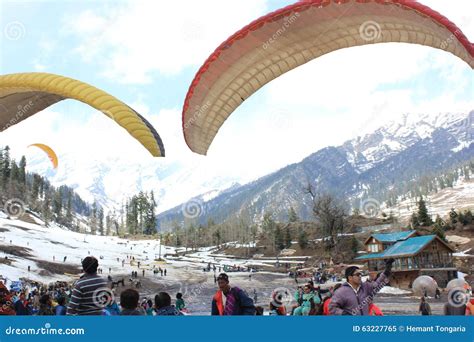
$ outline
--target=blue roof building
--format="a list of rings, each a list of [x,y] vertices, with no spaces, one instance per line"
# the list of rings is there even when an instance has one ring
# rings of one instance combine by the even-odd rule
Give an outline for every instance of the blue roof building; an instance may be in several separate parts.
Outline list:
[[[382,271],[384,267],[384,260],[394,258],[392,283],[400,287],[411,287],[411,283],[417,276],[425,274],[434,277],[438,282],[438,286],[445,286],[448,281],[457,277],[457,271],[453,263],[452,255],[455,251],[451,246],[436,235],[424,235],[420,236],[415,230],[383,234],[372,234],[365,242],[367,254],[358,257],[354,260],[367,262],[369,272],[377,273]]]

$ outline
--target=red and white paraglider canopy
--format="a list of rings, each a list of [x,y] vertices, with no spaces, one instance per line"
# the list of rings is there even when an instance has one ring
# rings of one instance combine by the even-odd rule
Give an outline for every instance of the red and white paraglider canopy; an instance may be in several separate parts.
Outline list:
[[[458,57],[474,68],[474,47],[459,28],[439,13],[415,1],[401,0],[305,0],[273,12],[254,21],[231,36],[214,51],[199,70],[190,86],[184,105],[182,117],[183,132],[187,145],[196,153],[205,154],[221,126],[233,111],[244,101],[263,86],[283,74],[310,61],[335,50],[362,45],[393,42],[419,44],[447,51]]]

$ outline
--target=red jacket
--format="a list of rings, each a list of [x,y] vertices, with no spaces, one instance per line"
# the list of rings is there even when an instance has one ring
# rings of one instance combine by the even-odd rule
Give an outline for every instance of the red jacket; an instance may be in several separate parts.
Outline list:
[[[369,315],[374,316],[383,316],[383,314],[381,310],[375,304],[371,303],[369,306]]]
[[[329,307],[330,301],[331,303],[332,298],[328,298],[328,299],[324,301],[323,308],[323,315],[330,315]]]

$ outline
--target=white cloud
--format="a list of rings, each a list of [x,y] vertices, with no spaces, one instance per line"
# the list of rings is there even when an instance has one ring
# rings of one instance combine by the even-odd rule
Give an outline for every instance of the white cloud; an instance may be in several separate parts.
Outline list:
[[[131,1],[124,3],[115,3],[113,7],[107,6],[98,10],[90,10],[69,16],[65,21],[65,30],[77,36],[79,43],[77,50],[86,61],[93,62],[98,61],[106,76],[114,80],[125,83],[148,83],[152,81],[151,74],[156,72],[167,75],[180,73],[186,67],[200,65],[210,53],[216,47],[229,36],[250,21],[266,12],[266,0],[249,0],[231,4],[225,1],[213,0],[203,1]]]

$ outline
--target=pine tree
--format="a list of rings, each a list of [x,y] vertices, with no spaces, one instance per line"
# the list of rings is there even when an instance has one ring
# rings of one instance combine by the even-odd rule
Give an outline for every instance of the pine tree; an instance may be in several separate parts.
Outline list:
[[[412,228],[416,229],[416,228],[420,227],[420,223],[418,217],[416,213],[413,213],[411,217],[410,221]]]
[[[419,223],[422,226],[430,226],[434,223],[428,213],[425,202],[421,196],[420,199],[418,203],[418,211],[417,215]]]
[[[434,226],[433,232],[440,238],[444,241],[447,242],[447,240],[443,228],[436,224]]]
[[[50,190],[45,188],[43,204],[42,205],[42,216],[46,226],[48,226],[50,222],[52,219],[52,214],[50,206],[51,206],[51,194]]]
[[[156,204],[153,191],[151,191],[150,196],[151,197],[146,197],[145,206],[145,232],[143,232],[147,235],[151,235],[156,233],[156,230],[157,224],[155,212]]]
[[[300,229],[298,236],[298,243],[301,248],[304,249],[308,246],[308,239],[307,234],[304,229]]]
[[[19,183],[23,185],[24,186],[26,186],[26,160],[25,156],[22,156],[22,157],[19,164]]]
[[[288,217],[289,217],[288,221],[291,223],[298,222],[299,220],[298,216],[296,212],[292,206],[291,206],[289,210]]]
[[[471,210],[466,210],[464,214],[464,225],[471,225],[473,222],[473,215]]]
[[[292,245],[292,240],[291,235],[290,228],[291,227],[287,226],[285,232],[285,248],[290,248]]]
[[[219,228],[214,231],[212,237],[213,235],[213,240],[215,245],[220,246],[221,242],[221,232]]]
[[[111,235],[112,223],[112,219],[109,213],[108,213],[105,218],[105,235],[107,236]]]
[[[92,206],[92,209],[90,214],[89,221],[91,235],[96,235],[97,231],[97,204],[95,201]]]
[[[100,205],[98,208],[97,215],[98,227],[99,233],[102,237],[103,236],[105,232],[104,229],[104,211],[102,207]]]
[[[73,224],[73,217],[72,198],[73,196],[71,191],[69,191],[67,195],[66,213],[65,220],[65,225],[70,228],[71,228]]]
[[[268,240],[272,242],[272,246],[274,251],[276,250],[275,237],[276,224],[272,217],[271,213],[266,213],[263,220],[262,225],[262,229],[263,233],[267,236]]]
[[[454,227],[455,225],[458,221],[458,215],[454,208],[452,208],[449,214],[450,222],[450,224]]]
[[[20,191],[18,187],[19,181],[19,169],[15,161],[13,160],[12,159],[10,166],[10,176],[7,182],[8,182],[7,187],[7,192],[9,197],[19,198],[19,197],[23,198],[23,193],[20,193]]]
[[[441,215],[437,215],[435,220],[434,225],[436,225],[443,229],[446,227],[446,222],[439,216]]]
[[[351,242],[351,250],[354,258],[356,256],[358,251],[359,245],[357,238],[356,238],[353,236],[352,235]]]
[[[55,219],[58,223],[62,223],[62,196],[61,191],[57,190],[53,190],[53,212],[55,216]]]
[[[10,150],[9,146],[6,146],[3,150],[1,174],[2,182],[2,188],[4,191],[7,187],[10,176],[10,161],[11,163],[10,156]]]
[[[31,192],[31,199],[34,203],[37,200],[40,194],[40,184],[42,181],[42,177],[36,174],[33,175],[33,180]]]
[[[283,235],[281,229],[279,225],[277,225],[275,230],[274,239],[274,244],[277,250],[280,251],[284,249],[285,247]]]

